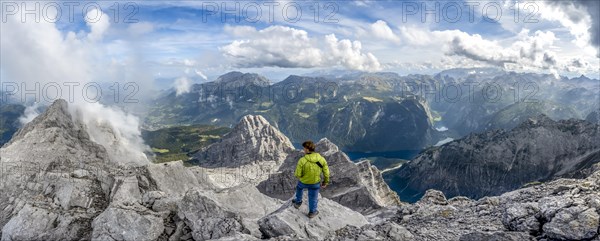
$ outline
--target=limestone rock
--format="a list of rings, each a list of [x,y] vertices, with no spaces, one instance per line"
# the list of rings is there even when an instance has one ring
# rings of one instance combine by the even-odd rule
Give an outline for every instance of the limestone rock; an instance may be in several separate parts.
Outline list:
[[[539,232],[541,225],[538,220],[539,216],[539,209],[536,203],[524,203],[522,204],[516,204],[509,206],[504,214],[502,221],[511,231],[522,231],[529,232],[533,234]]]
[[[599,220],[599,216],[595,208],[589,208],[585,206],[576,206],[562,209],[553,217],[551,221],[543,226],[544,231],[550,238],[566,240],[581,240],[593,238],[598,234],[598,230],[600,226]]]
[[[526,240],[534,241],[533,237],[527,233],[523,232],[505,232],[501,231],[497,232],[479,232],[479,231],[464,235],[460,237],[460,241],[479,241],[483,240],[490,241],[528,241]]]
[[[122,240],[126,241],[149,240],[157,240],[162,233],[164,229],[163,219],[154,213],[142,214],[134,210],[110,207],[97,217],[92,224],[94,228],[92,234],[92,240]]]
[[[320,197],[318,204],[319,215],[311,219],[307,216],[308,210],[306,196],[305,194],[305,200],[300,208],[295,210],[290,200],[282,205],[280,209],[270,214],[259,220],[260,229],[264,236],[268,238],[276,237],[280,236],[291,235],[296,238],[324,239],[330,232],[344,227],[347,225],[358,227],[368,224],[368,222],[364,216],[350,209],[328,199]]]
[[[206,147],[195,156],[198,160],[199,165],[205,167],[239,167],[248,164],[253,164],[261,162],[268,162],[281,163],[294,148],[290,140],[261,116],[245,115],[237,125],[218,142]]]
[[[197,189],[192,189],[186,193],[186,194],[179,204],[178,209],[178,215],[181,220],[184,220],[188,227],[190,227],[192,231],[192,235],[195,240],[202,240],[215,239],[235,234],[238,232],[248,232],[242,224],[241,218],[236,214],[223,209],[214,201],[201,194],[201,191]]]

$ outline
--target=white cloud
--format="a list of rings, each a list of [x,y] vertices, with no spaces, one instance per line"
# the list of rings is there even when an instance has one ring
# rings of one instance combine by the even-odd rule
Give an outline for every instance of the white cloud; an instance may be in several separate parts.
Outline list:
[[[91,140],[105,147],[108,153],[109,157],[113,162],[128,165],[143,165],[149,162],[144,152],[151,152],[150,147],[145,144],[143,140],[139,129],[140,123],[139,119],[135,116],[124,112],[116,107],[106,106],[99,103],[78,102],[69,104],[69,111],[74,119],[84,124]]]
[[[351,41],[347,39],[338,40],[334,34],[330,34],[325,37],[329,47],[329,52],[332,54],[327,56],[328,61],[345,67],[349,69],[355,70],[368,71],[374,71],[381,70],[381,66],[378,60],[373,54],[369,53],[362,53],[362,46],[361,42],[357,41]]]
[[[547,3],[543,1],[535,2],[539,4],[539,14],[542,19],[553,21],[557,21],[562,25],[568,29],[571,34],[575,37],[574,43],[579,47],[584,47],[588,45],[590,40],[590,34],[587,30],[590,28],[592,19],[583,6],[571,4],[561,4],[557,5],[552,3]]]
[[[85,18],[86,23],[91,30],[88,35],[88,39],[92,41],[96,41],[101,40],[106,32],[110,26],[110,20],[108,15],[97,9],[94,8],[87,12]]]
[[[377,21],[371,25],[371,30],[375,37],[377,37],[385,40],[389,40],[393,42],[400,42],[400,38],[394,34],[392,30],[385,21],[381,20]]]
[[[514,36],[498,40],[486,38],[478,34],[471,34],[458,30],[430,30],[410,25],[403,25],[394,31],[381,19],[370,25],[370,33],[377,38],[371,40],[370,44],[379,46],[377,54],[387,60],[382,66],[386,68],[400,68],[421,69],[430,67],[440,69],[460,67],[467,65],[472,66],[498,66],[510,70],[522,71],[575,72],[580,74],[593,73],[593,65],[585,65],[593,54],[586,53],[580,47],[577,52],[566,51],[572,48],[563,49],[565,42],[557,37],[552,31],[548,30],[543,31],[539,30],[532,32],[524,28]],[[408,56],[408,58],[398,57],[400,52],[402,56]]]
[[[138,23],[133,23],[128,26],[128,31],[131,35],[136,36],[143,35],[151,32],[154,31],[154,26],[152,23],[148,22],[136,22]]]
[[[292,68],[330,67],[341,66],[354,70],[375,71],[381,69],[377,59],[372,53],[362,53],[362,46],[360,42],[346,39],[338,40],[333,34],[327,35],[323,38],[309,37],[307,31],[276,25],[260,30],[248,26],[238,27],[226,26],[225,30],[232,35],[241,39],[235,40],[229,44],[220,48],[223,53],[234,61],[234,65],[241,67],[264,67],[271,66]]]
[[[22,126],[31,121],[40,114],[39,109],[40,105],[39,102],[36,102],[29,106],[28,106],[25,108],[23,116],[19,117],[19,122],[20,122]]]
[[[195,69],[194,71],[196,74],[197,75],[204,79],[204,80],[208,80],[208,78],[202,71]]]
[[[174,81],[174,87],[176,91],[176,95],[178,96],[182,94],[190,92],[192,84],[193,84],[191,80],[190,80],[186,77],[180,77]]]

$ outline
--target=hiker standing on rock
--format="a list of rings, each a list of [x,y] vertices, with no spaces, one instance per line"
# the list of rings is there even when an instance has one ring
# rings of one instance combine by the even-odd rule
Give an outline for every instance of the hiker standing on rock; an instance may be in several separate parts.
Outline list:
[[[317,207],[318,201],[318,194],[321,187],[325,188],[329,184],[330,178],[330,172],[326,160],[319,153],[315,153],[315,144],[311,141],[307,141],[302,144],[305,155],[299,159],[295,172],[295,176],[299,179],[296,189],[296,193],[295,200],[292,200],[294,207],[298,209],[302,205],[303,189],[308,189],[308,194],[309,210],[308,217],[311,218],[315,217],[318,213]],[[321,184],[321,172],[323,173],[324,179]]]

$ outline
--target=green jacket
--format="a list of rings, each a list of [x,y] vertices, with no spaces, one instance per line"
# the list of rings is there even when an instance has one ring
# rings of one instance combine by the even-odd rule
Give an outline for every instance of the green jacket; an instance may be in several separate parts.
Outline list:
[[[328,184],[330,180],[330,174],[327,162],[319,153],[310,153],[299,159],[294,175],[303,183],[306,184],[315,184],[320,182],[321,171],[324,175],[324,183]],[[319,162],[324,168],[319,167],[316,163]]]

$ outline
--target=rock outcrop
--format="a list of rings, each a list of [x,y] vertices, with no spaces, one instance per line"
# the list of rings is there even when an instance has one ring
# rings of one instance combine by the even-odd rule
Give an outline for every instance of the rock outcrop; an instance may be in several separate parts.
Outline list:
[[[363,215],[326,198],[320,198],[319,203],[319,215],[311,219],[306,214],[308,211],[306,195],[304,195],[303,205],[298,209],[294,208],[290,199],[278,210],[270,214],[259,220],[260,230],[266,238],[272,238],[282,236],[287,236],[296,239],[315,239],[322,240],[333,230],[337,230],[348,226],[361,227],[369,223]]]
[[[463,197],[455,197],[447,200],[441,192],[431,190],[417,203],[400,207],[396,217],[391,219],[400,225],[407,228],[414,236],[414,240],[591,240],[598,237],[599,226],[598,209],[600,185],[600,165],[597,164],[595,173],[585,179],[558,179],[554,181],[512,191],[499,196],[484,197],[478,200],[473,200]]]
[[[83,126],[72,121],[66,101],[58,100],[48,108],[46,112],[21,128],[7,144],[0,149],[1,182],[0,187],[0,226],[2,226],[2,240],[70,240],[89,239],[91,234],[92,220],[107,207],[112,185],[114,181],[107,173],[114,166],[107,163],[108,155],[103,147],[91,141]]]
[[[383,179],[378,169],[367,161],[356,163],[352,162],[345,153],[341,152],[338,147],[327,139],[325,138],[316,143],[316,151],[320,153],[327,161],[331,172],[331,185],[321,190],[321,194],[325,197],[335,201],[356,211],[363,213],[368,213],[382,207],[388,206],[399,205],[400,203],[399,199],[395,192],[391,191]],[[270,175],[269,179],[262,182],[258,185],[260,191],[269,196],[285,200],[289,199],[294,193],[297,181],[293,174],[295,170],[297,162],[304,154],[300,151],[295,151],[289,155],[276,173]]]
[[[510,131],[497,130],[476,134],[472,134],[465,138],[448,143],[439,147],[430,148],[400,168],[386,173],[385,178],[393,189],[398,191],[400,197],[407,201],[415,201],[428,189],[437,189],[449,196],[467,196],[473,198],[480,198],[484,196],[496,195],[519,188],[528,183],[551,180],[560,177],[585,177],[588,169],[595,163],[599,162],[598,155],[600,148],[600,126],[586,121],[573,119],[556,122],[541,114],[539,117],[529,119]]]

